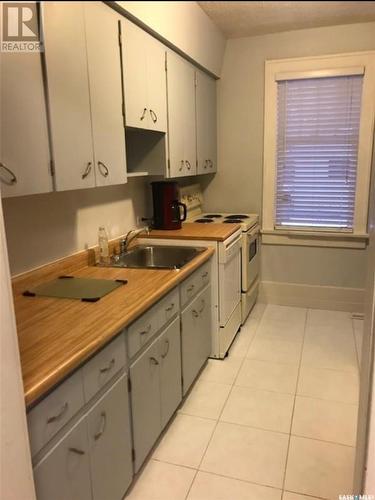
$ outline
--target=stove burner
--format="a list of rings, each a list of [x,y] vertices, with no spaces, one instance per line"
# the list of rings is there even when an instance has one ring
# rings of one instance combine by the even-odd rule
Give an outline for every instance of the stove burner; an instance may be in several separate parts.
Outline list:
[[[201,218],[203,219],[198,219],[194,221],[197,223],[211,223],[215,222],[211,219],[205,218]]]
[[[208,214],[203,216],[205,218],[220,218],[223,216],[219,214]]]
[[[227,219],[222,222],[225,223],[232,223],[232,224],[236,223],[240,223],[244,222],[240,219],[229,218],[231,219]]]
[[[250,218],[246,215],[242,214],[234,214],[227,216],[224,218],[229,219],[245,219]]]

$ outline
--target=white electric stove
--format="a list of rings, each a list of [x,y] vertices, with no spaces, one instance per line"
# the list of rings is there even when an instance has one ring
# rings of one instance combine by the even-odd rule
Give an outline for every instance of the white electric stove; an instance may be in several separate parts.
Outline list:
[[[259,269],[260,265],[259,258],[259,215],[250,213],[232,213],[210,212],[203,212],[203,197],[200,185],[197,184],[180,188],[180,200],[187,206],[187,221],[204,224],[213,224],[222,223],[231,224],[235,223],[241,225],[242,233],[241,274],[241,323],[243,325],[256,301],[259,287]]]

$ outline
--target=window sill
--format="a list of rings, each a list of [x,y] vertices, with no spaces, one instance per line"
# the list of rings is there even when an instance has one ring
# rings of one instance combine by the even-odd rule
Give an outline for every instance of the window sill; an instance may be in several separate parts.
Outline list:
[[[368,240],[368,234],[361,234],[324,232],[295,231],[281,230],[272,230],[264,229],[261,230],[262,238],[262,244],[277,245],[307,246],[311,247],[316,246],[321,247],[362,249],[366,248]]]

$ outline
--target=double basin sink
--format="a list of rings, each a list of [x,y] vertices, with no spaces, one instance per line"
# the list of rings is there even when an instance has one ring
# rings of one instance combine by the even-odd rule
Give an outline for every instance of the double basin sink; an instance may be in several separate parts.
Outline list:
[[[107,266],[111,267],[130,268],[143,268],[166,269],[180,269],[192,260],[207,249],[200,247],[166,246],[139,245],[122,254],[113,256]]]

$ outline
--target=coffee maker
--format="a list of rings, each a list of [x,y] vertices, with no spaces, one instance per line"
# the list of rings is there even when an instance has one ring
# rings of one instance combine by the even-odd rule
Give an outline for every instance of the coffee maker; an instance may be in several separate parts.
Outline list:
[[[153,199],[153,228],[158,229],[170,230],[181,229],[181,223],[186,220],[187,212],[187,206],[179,201],[179,187],[177,182],[170,181],[151,182]]]

